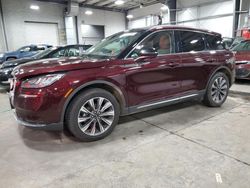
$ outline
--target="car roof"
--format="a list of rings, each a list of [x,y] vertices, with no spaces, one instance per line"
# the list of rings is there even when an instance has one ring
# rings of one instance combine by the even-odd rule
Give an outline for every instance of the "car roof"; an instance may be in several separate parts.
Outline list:
[[[48,48],[53,47],[53,45],[39,44],[29,44],[31,45],[23,46],[20,48],[29,47],[33,47],[31,48],[38,47],[44,47]]]
[[[189,27],[184,26],[170,25],[158,25],[156,26],[146,27],[138,29],[134,29],[128,30],[132,32],[149,31],[158,31],[166,29],[170,29],[185,30],[192,31],[201,32],[209,34],[221,36],[221,34],[216,32],[204,29],[201,29]]]

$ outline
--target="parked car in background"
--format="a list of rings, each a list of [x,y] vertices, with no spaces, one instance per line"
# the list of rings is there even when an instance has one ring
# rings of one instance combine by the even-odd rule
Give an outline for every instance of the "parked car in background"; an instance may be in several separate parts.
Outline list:
[[[246,41],[242,41],[237,45],[233,48],[231,50],[235,52],[236,64],[236,79],[249,79],[250,81],[250,40],[244,40]]]
[[[84,52],[85,51],[92,47],[94,45],[82,45],[83,47]]]
[[[83,45],[67,45],[69,46],[57,47],[52,47],[39,53],[31,57],[28,57],[15,60],[7,61],[0,65],[0,85],[5,86],[7,90],[9,87],[9,79],[13,77],[12,76],[11,74],[13,70],[16,66],[30,62],[35,60],[51,58],[68,57],[75,57],[80,56],[86,51],[89,46]]]
[[[131,114],[188,100],[201,100],[207,105],[213,107],[219,107],[225,102],[230,87],[234,81],[234,56],[232,52],[225,50],[220,34],[203,30],[187,28],[176,26],[158,26],[153,28],[135,29],[118,33],[107,38],[88,50],[83,58],[73,58],[41,60],[19,66],[13,70],[14,78],[11,82],[10,99],[11,106],[16,115],[18,123],[28,127],[51,130],[62,130],[66,126],[73,135],[83,141],[93,141],[101,139],[110,134],[118,122],[120,116]]]
[[[41,51],[46,49],[52,47],[51,45],[47,45],[41,44],[43,45],[31,45],[22,47],[19,49],[15,51],[11,52],[1,53],[0,56],[0,63],[1,65],[4,61],[15,60],[13,59],[18,59],[26,57],[30,57]]]
[[[230,50],[234,48],[236,46],[243,41],[245,41],[245,39],[241,37],[236,37],[233,42],[231,46],[230,45]]]
[[[223,37],[223,42],[226,49],[230,49],[234,41],[234,39],[232,38],[227,37]]]

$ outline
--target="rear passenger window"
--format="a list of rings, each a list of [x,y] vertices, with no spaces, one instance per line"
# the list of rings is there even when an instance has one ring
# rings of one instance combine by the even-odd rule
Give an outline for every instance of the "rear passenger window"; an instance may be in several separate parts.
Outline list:
[[[181,31],[180,34],[180,50],[183,52],[201,51],[202,51],[206,49],[205,45],[204,36],[202,33],[191,32],[189,31]]]
[[[206,35],[206,39],[208,44],[208,46],[210,50],[223,50],[224,48],[223,42],[221,37],[217,36],[210,35]]]

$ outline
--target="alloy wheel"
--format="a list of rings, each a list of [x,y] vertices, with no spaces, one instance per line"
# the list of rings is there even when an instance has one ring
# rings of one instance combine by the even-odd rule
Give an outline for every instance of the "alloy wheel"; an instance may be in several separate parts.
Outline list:
[[[221,77],[216,78],[213,84],[212,83],[211,93],[213,101],[217,103],[221,103],[226,97],[228,92],[228,86],[227,81],[224,77],[220,76]]]
[[[85,102],[83,106],[80,109],[78,116],[78,125],[82,132],[90,136],[97,136],[102,134],[108,130],[111,126],[114,120],[115,114],[114,107],[112,103],[107,99],[102,97],[95,97],[97,98],[92,98]]]

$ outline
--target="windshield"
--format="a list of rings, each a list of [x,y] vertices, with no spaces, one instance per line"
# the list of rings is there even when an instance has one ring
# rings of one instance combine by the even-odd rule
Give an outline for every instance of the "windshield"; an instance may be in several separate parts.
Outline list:
[[[19,51],[28,52],[32,50],[31,46],[25,46],[20,48],[16,51]]]
[[[250,41],[245,41],[240,43],[231,49],[233,50],[231,51],[250,51]]]
[[[123,51],[133,42],[138,39],[141,35],[141,32],[137,31],[132,31],[130,32],[124,32],[113,35],[107,38],[102,40],[101,42],[87,50],[85,54],[85,56],[95,56],[96,58],[100,57],[101,58],[107,58],[116,57]]]
[[[50,48],[40,52],[33,56],[35,59],[39,59],[42,58],[47,55],[52,51],[57,49],[57,47],[52,47]]]

